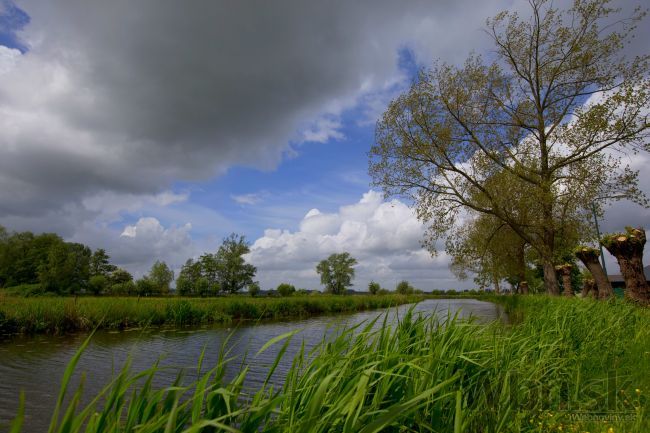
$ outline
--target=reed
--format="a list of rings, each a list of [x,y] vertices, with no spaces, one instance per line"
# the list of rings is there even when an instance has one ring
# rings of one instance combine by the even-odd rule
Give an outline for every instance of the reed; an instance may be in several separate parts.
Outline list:
[[[96,329],[121,329],[137,327],[166,325],[179,326],[206,324],[226,324],[240,320],[254,320],[300,318],[324,314],[348,313],[389,307],[421,300],[421,296],[390,295],[358,296],[310,295],[281,298],[254,298],[242,296],[211,298],[191,298],[169,297],[147,298],[121,297],[39,297],[29,298],[6,296],[0,297],[0,333],[10,333],[35,334],[40,333],[59,334]]]
[[[68,406],[57,405],[49,432],[167,432],[451,432],[649,432],[647,393],[650,389],[650,312],[620,301],[600,302],[576,299],[550,299],[546,297],[529,297],[508,303],[510,311],[519,313],[519,323],[482,325],[460,321],[455,318],[418,317],[409,314],[396,324],[388,323],[386,314],[374,321],[339,332],[308,353],[303,349],[296,357],[282,388],[275,389],[269,379],[258,389],[247,393],[242,386],[248,370],[244,364],[234,380],[223,380],[228,357],[227,342],[216,365],[205,371],[200,358],[197,363],[201,376],[191,384],[171,383],[165,389],[152,386],[158,366],[143,372],[129,372],[128,364],[88,405],[80,407],[81,388],[74,390]],[[270,340],[260,351],[279,345],[277,358],[269,372],[270,379],[294,332]],[[65,374],[60,399],[61,403],[77,361],[74,357]],[[22,414],[17,415],[11,433],[21,433]],[[590,419],[599,414],[612,415],[606,422]]]

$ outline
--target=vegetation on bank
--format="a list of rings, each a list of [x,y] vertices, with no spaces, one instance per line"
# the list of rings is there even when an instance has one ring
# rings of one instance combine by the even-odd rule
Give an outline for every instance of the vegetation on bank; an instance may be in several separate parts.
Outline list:
[[[323,314],[345,313],[389,307],[421,300],[422,296],[413,295],[407,296],[400,294],[344,296],[318,294],[278,298],[270,297],[259,298],[239,296],[208,298],[159,297],[151,298],[103,297],[41,297],[27,298],[0,295],[0,333],[21,333],[28,334],[43,333],[58,334],[96,329],[121,329],[137,327],[171,325],[177,326],[207,324],[226,324],[240,320],[253,320],[299,318]]]
[[[87,407],[79,407],[80,389],[74,395],[69,408],[57,404],[49,432],[141,432],[259,432],[406,432],[649,432],[650,365],[647,350],[650,345],[650,311],[620,300],[601,301],[533,296],[502,298],[516,323],[511,326],[497,323],[487,326],[464,322],[454,319],[406,317],[398,323],[367,323],[326,340],[311,353],[298,353],[281,389],[270,385],[268,379],[260,389],[247,390],[242,386],[248,369],[244,368],[230,382],[224,379],[227,349],[216,366],[198,365],[202,374],[191,384],[173,383],[167,388],[156,388],[152,383],[157,366],[143,372],[130,372],[127,366]],[[65,375],[60,403],[73,370],[78,357],[73,359]],[[272,339],[265,347],[288,344],[291,334]],[[15,420],[13,432],[21,432],[22,412]],[[278,359],[286,352],[280,347]]]

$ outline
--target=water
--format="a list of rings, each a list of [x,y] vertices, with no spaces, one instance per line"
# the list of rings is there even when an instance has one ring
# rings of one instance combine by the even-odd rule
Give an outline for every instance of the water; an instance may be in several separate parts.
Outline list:
[[[281,345],[273,346],[258,356],[254,355],[269,339],[296,329],[300,329],[275,373],[273,382],[281,383],[303,338],[308,349],[317,345],[325,335],[340,325],[351,325],[373,319],[384,312],[376,310],[349,315],[323,316],[303,320],[239,326],[235,328],[213,327],[170,329],[142,329],[118,332],[104,331],[95,334],[79,362],[73,384],[77,384],[81,375],[85,374],[84,395],[89,399],[108,383],[114,371],[119,371],[129,356],[132,360],[132,371],[139,371],[151,367],[155,361],[162,358],[160,365],[166,368],[156,377],[156,386],[169,385],[183,368],[188,379],[194,377],[199,354],[205,349],[204,370],[216,364],[220,348],[229,335],[231,339],[228,345],[232,350],[231,355],[240,360],[245,357],[250,368],[246,385],[254,388],[265,380],[268,365],[272,363]],[[60,336],[38,336],[0,340],[0,432],[6,431],[17,410],[20,390],[25,391],[26,405],[24,432],[34,433],[46,431],[55,404],[64,370],[72,357],[86,338],[86,334]],[[415,306],[415,311],[427,314],[433,313],[444,316],[457,313],[462,318],[473,316],[482,321],[500,320],[505,316],[500,307],[491,303],[468,299],[446,300],[424,300]],[[395,316],[403,316],[410,306],[404,305],[391,310],[388,320],[395,320]],[[236,362],[230,365],[227,377],[235,374],[240,364]]]

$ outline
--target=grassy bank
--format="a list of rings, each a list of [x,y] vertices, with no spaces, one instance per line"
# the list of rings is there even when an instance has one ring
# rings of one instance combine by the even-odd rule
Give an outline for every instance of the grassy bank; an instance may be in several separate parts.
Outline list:
[[[223,380],[224,362],[203,368],[204,373],[192,385],[155,389],[150,384],[157,368],[135,374],[125,369],[88,407],[78,407],[74,396],[70,408],[59,407],[53,417],[52,432],[214,432],[218,431],[243,432],[468,432],[650,432],[648,417],[650,382],[650,312],[619,301],[608,303],[576,299],[527,298],[506,300],[508,310],[517,317],[517,324],[483,326],[454,321],[406,317],[396,326],[367,327],[349,330],[310,354],[298,354],[282,389],[263,387],[251,395],[241,392],[246,369],[230,383]],[[267,343],[285,345],[290,335]],[[19,414],[12,433],[21,432]],[[65,377],[72,375],[74,359]]]
[[[354,312],[388,307],[420,300],[422,296],[385,295],[361,296],[310,295],[281,298],[255,298],[240,296],[213,298],[184,298],[82,297],[76,298],[56,297],[28,298],[8,296],[0,297],[0,333],[45,333],[56,334],[96,329],[121,329],[133,327],[171,325],[225,324],[240,320],[251,320],[301,318],[317,315]]]

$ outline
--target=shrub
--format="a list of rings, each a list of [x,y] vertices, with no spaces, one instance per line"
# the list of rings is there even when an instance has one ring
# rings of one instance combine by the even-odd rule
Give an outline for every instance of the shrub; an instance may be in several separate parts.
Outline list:
[[[374,281],[371,281],[368,286],[368,290],[372,295],[378,294],[378,293],[381,289],[381,288],[380,284]]]

